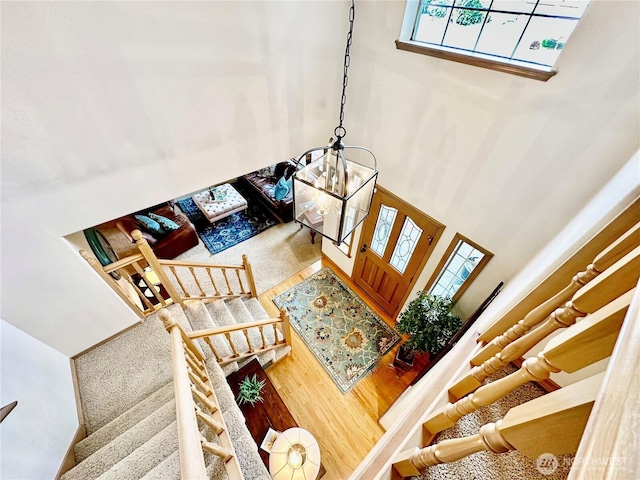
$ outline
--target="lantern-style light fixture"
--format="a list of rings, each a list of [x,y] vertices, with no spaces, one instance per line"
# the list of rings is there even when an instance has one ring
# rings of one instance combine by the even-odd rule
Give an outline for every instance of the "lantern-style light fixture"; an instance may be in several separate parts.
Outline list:
[[[306,165],[293,173],[293,196],[295,221],[304,225],[339,244],[363,222],[369,212],[378,173],[376,159],[373,153],[366,148],[358,146],[345,146],[342,141],[346,134],[343,124],[348,78],[347,74],[350,61],[350,51],[355,11],[354,0],[352,0],[349,17],[349,29],[344,59],[344,70],[339,122],[327,146],[312,148],[301,155],[297,161],[298,166]]]

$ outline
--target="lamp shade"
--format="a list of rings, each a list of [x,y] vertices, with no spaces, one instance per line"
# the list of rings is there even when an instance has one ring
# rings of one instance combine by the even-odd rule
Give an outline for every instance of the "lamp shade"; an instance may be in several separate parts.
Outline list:
[[[306,430],[297,427],[289,429],[278,435],[271,449],[269,460],[269,470],[274,480],[308,480],[315,479],[320,470],[320,452],[318,444],[316,440],[311,433]]]
[[[375,167],[375,157],[368,149],[361,147],[340,146],[340,148],[319,147],[308,151],[300,158],[316,158],[296,172],[293,177],[293,194],[295,209],[295,220],[339,244],[364,221],[369,211],[378,173]],[[356,161],[346,157],[345,150],[350,156],[354,155],[362,158],[363,154],[373,158],[374,167],[367,166],[365,162]]]

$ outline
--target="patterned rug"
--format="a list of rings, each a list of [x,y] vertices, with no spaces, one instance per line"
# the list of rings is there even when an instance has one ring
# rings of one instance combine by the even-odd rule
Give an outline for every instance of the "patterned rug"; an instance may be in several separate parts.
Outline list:
[[[343,393],[348,392],[378,361],[387,352],[400,340],[398,334],[383,321],[327,267],[325,267],[299,284],[275,298],[274,302],[279,308],[286,307],[290,315],[292,325]]]
[[[212,254],[216,254],[248,239],[279,223],[277,219],[258,201],[252,198],[237,184],[232,185],[247,201],[248,205],[247,209],[233,214],[217,222],[214,227],[198,208],[192,198],[188,198],[175,201],[194,225],[205,246]]]

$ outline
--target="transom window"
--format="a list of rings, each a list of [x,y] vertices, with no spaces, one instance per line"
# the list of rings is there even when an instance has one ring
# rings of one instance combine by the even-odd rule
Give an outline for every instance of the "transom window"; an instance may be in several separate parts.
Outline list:
[[[482,60],[487,60],[546,71],[552,71],[558,57],[588,5],[589,0],[420,0],[416,2],[409,1],[407,7],[417,8],[417,13],[411,17],[414,23],[410,38],[413,42],[441,50],[473,57]]]

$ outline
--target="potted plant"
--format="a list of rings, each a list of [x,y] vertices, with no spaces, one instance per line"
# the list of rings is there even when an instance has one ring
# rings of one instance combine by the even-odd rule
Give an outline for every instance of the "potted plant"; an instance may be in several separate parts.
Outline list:
[[[396,355],[397,365],[409,369],[413,364],[413,354],[417,352],[428,353],[433,357],[442,349],[462,326],[462,322],[459,317],[452,312],[453,303],[450,297],[444,297],[432,295],[425,291],[418,292],[418,297],[411,301],[399,316],[396,328],[399,333],[410,335],[400,347]]]
[[[265,384],[264,380],[258,381],[255,373],[251,378],[247,376],[238,384],[239,388],[239,392],[237,398],[239,405],[250,403],[252,407],[258,402],[262,402],[263,399],[260,393]]]

